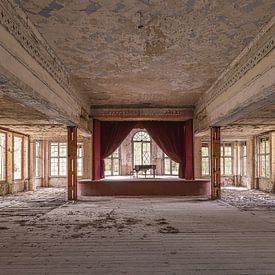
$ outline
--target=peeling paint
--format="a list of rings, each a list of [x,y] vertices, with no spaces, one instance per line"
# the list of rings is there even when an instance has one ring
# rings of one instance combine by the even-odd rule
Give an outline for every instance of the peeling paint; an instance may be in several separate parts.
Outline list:
[[[79,92],[90,98],[90,104],[121,105],[130,103],[137,106],[143,104],[144,94],[149,94],[152,105],[159,106],[163,105],[177,106],[194,105],[230,63],[270,19],[274,14],[274,0],[265,0],[261,2],[254,0],[227,1],[193,0],[180,1],[170,0],[143,0],[135,1],[125,0],[107,1],[85,0],[77,1],[67,0],[65,8],[58,10],[58,16],[52,20],[44,20],[39,16],[29,13],[30,18],[64,63],[71,75],[76,76],[74,85]],[[53,7],[48,0],[31,0],[21,2],[24,8],[36,14],[44,7]],[[139,20],[138,11],[143,13],[143,28],[138,29]]]
[[[56,10],[56,11],[61,9],[64,8],[64,5],[54,1],[50,3],[49,4],[49,5],[41,10],[41,11],[38,12],[38,14],[44,17],[49,18],[51,16],[51,12]]]
[[[87,14],[91,14],[95,12],[101,8],[101,5],[96,2],[92,2],[92,3],[88,5],[85,9],[79,11],[83,11],[87,13]]]

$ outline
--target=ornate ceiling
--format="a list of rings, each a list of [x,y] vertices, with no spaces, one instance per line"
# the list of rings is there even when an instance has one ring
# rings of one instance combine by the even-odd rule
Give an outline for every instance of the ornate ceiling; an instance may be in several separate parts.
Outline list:
[[[274,0],[184,0],[116,0],[112,1],[102,0],[95,1],[89,0],[61,0],[57,1],[45,0],[16,0],[20,5],[63,62],[69,73],[71,81],[79,94],[86,96],[92,106],[145,107],[194,106],[198,100],[210,87],[221,73],[271,18],[275,13],[275,5]]]

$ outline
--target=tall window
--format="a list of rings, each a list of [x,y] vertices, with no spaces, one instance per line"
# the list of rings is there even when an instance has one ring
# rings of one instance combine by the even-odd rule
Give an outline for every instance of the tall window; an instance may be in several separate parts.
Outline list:
[[[108,176],[115,176],[120,175],[120,148],[117,148],[110,156],[105,159],[105,175]]]
[[[50,172],[51,176],[61,177],[65,177],[67,174],[67,147],[66,143],[51,143],[50,146],[50,166],[51,170]]]
[[[241,150],[240,154],[241,160],[241,175],[243,176],[247,176],[247,146],[246,142],[242,142],[241,145]]]
[[[201,150],[201,170],[202,176],[206,176],[210,175],[210,159],[209,144],[207,143],[202,143]]]
[[[37,177],[37,178],[42,176],[42,147],[41,142],[37,142],[39,141],[35,142],[35,177]]]
[[[163,170],[165,175],[178,175],[178,163],[177,163],[169,158],[164,152],[163,154],[163,168],[164,168]]]
[[[22,166],[23,158],[22,156],[23,152],[23,138],[21,137],[14,136],[13,139],[13,176],[14,180],[19,180],[23,178],[23,164]]]
[[[151,164],[151,139],[148,133],[144,131],[139,131],[134,135],[132,140],[133,144],[133,165],[144,165]]]
[[[270,177],[270,142],[268,138],[268,137],[264,138],[260,138],[258,144],[259,144],[258,153],[259,172],[259,176],[262,177]]]
[[[233,170],[233,159],[232,148],[232,144],[230,143],[222,143],[221,146],[221,175],[232,175],[233,173],[232,168]]]
[[[82,177],[83,175],[83,145],[82,143],[78,143],[77,146],[77,175],[78,177]]]
[[[2,133],[0,133],[0,181],[4,181],[6,178],[6,134]]]

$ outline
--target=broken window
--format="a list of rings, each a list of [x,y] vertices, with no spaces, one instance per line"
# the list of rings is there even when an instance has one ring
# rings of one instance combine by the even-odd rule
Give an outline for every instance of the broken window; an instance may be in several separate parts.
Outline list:
[[[6,134],[4,133],[0,133],[0,181],[4,181],[6,178]]]
[[[120,175],[120,148],[117,148],[110,156],[105,159],[105,175],[108,176],[116,176]]]
[[[23,150],[23,139],[22,137],[14,136],[13,139],[13,176],[14,180],[21,180],[23,176],[23,156],[22,158]]]
[[[67,174],[67,147],[66,143],[51,143],[50,146],[50,175],[53,177],[65,177]]]
[[[209,148],[209,144],[207,143],[202,143],[201,150],[201,170],[202,176],[209,176],[210,174],[210,161]]]
[[[163,169],[164,175],[178,175],[178,165],[179,167],[178,163],[172,160],[164,153],[163,154]]]
[[[268,137],[266,137],[258,139],[258,162],[259,176],[267,178],[270,177],[270,142]]]
[[[221,171],[221,175],[225,176],[234,174],[233,173],[233,155],[232,144],[230,143],[222,143],[221,146],[221,163],[220,167]]]

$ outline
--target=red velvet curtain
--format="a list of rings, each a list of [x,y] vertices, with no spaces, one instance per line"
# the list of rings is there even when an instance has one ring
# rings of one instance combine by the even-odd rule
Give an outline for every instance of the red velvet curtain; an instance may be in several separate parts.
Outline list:
[[[103,121],[101,124],[101,175],[100,173],[101,178],[104,178],[104,169],[105,171],[104,159],[113,153],[120,145],[130,132],[135,126],[136,122],[127,121],[117,122]]]
[[[193,145],[193,121],[191,120],[189,120],[185,122],[185,141],[184,145],[185,157],[185,179],[189,180],[193,180],[194,178],[194,164]]]
[[[169,121],[135,122],[128,121],[118,122],[104,122],[96,120],[94,121],[93,146],[94,153],[93,164],[93,180],[97,180],[104,177],[104,159],[113,153],[127,136],[134,127],[144,127],[152,138],[169,158],[179,163],[179,178],[192,179],[194,178],[193,152],[193,125],[192,120],[184,122],[173,122]]]
[[[101,130],[101,122],[97,120],[94,120],[93,123],[93,131],[92,135],[93,143],[93,154],[92,152],[93,157],[93,161],[92,168],[93,166],[92,173],[92,179],[95,180],[99,180],[101,176],[101,134],[100,136]]]
[[[185,131],[185,122],[174,122],[168,121],[170,122],[162,121],[160,122],[154,121],[150,122],[145,122],[142,124],[152,138],[163,151],[167,156],[179,164],[179,177],[184,179],[185,173],[185,149],[184,151],[185,137],[184,135]]]

